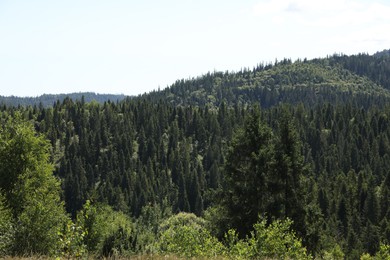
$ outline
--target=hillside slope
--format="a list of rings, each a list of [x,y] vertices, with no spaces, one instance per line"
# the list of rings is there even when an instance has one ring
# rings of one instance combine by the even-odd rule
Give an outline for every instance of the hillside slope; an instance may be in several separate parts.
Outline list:
[[[201,106],[206,104],[217,106],[224,100],[230,105],[239,104],[247,104],[259,101],[263,107],[269,107],[281,103],[302,103],[310,105],[326,102],[334,103],[352,101],[367,107],[373,104],[380,105],[385,104],[390,96],[388,88],[380,84],[379,75],[368,76],[368,70],[362,70],[360,75],[348,67],[345,61],[334,56],[330,58],[307,61],[297,61],[293,63],[289,60],[284,60],[273,65],[260,65],[252,70],[244,70],[237,72],[219,72],[209,73],[200,77],[186,80],[179,80],[171,86],[160,92],[154,92],[145,96],[154,100],[164,99],[175,105],[184,105],[188,104]]]
[[[351,101],[367,107],[386,104],[390,97],[390,57],[388,49],[372,55],[365,54],[351,55],[335,55],[319,59],[293,61],[285,59],[274,64],[261,64],[252,69],[246,69],[236,72],[213,72],[195,78],[178,80],[172,85],[161,91],[154,91],[138,97],[153,101],[163,100],[175,105],[190,105],[201,106],[206,105],[219,106],[223,100],[230,105],[248,104],[260,102],[263,107],[270,107],[282,103],[314,105],[320,103],[343,103]],[[110,100],[115,102],[125,99],[126,95],[98,94],[86,92],[82,93],[60,94],[55,95],[47,94],[36,97],[8,97],[0,96],[0,103],[8,106],[29,105],[37,105],[41,103],[45,107],[52,106],[58,99],[61,103],[66,97],[79,101],[84,95],[84,102],[90,102],[94,100],[100,103]]]

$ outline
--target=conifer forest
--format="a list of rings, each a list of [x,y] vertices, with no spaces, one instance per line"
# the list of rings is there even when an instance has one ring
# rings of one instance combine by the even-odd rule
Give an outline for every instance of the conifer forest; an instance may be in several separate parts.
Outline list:
[[[167,88],[132,97],[100,96],[97,100],[91,92],[65,97],[45,96],[44,100],[0,97],[0,256],[43,256],[64,258],[130,257],[134,256],[215,259],[390,259],[390,50],[373,54],[335,55],[317,59],[292,61],[288,59],[231,72],[211,72],[199,77],[179,80]]]

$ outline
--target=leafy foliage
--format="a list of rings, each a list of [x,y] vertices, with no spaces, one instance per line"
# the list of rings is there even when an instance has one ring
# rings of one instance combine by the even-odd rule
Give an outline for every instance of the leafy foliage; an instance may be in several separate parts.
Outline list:
[[[14,241],[14,226],[13,224],[11,211],[6,205],[5,200],[1,192],[0,194],[0,256],[4,256],[9,254],[10,252],[11,247]]]
[[[101,204],[91,205],[89,201],[87,201],[83,209],[78,213],[77,220],[77,226],[81,227],[84,233],[85,234],[81,234],[88,251],[95,254],[104,256],[123,255],[128,254],[131,248],[130,241],[133,225],[131,219],[123,213],[114,211],[110,206]]]
[[[10,207],[15,226],[14,241],[12,250],[20,254],[40,253],[41,254],[54,254],[57,248],[59,239],[58,234],[65,220],[65,214],[63,204],[60,199],[60,183],[52,174],[53,168],[49,161],[49,142],[41,135],[36,135],[32,125],[22,120],[18,113],[14,119],[8,118],[2,126],[0,134],[0,173],[1,177],[0,188],[5,194],[6,205]]]
[[[253,225],[253,230],[248,238],[244,239],[239,239],[238,235],[234,229],[230,229],[225,235],[225,242],[227,245],[227,256],[234,259],[311,259],[311,256],[307,252],[301,241],[291,229],[292,221],[288,219],[284,220],[275,220],[268,225],[266,219],[261,219]]]
[[[248,243],[252,246],[255,253],[252,257],[259,258],[267,258],[290,259],[310,259],[310,255],[308,255],[299,238],[297,238],[294,232],[290,230],[292,224],[291,220],[287,219],[284,221],[276,220],[271,223],[267,228],[266,224],[266,220],[262,220],[254,225],[254,230]]]
[[[184,213],[180,213],[169,218],[161,224],[159,238],[157,243],[157,247],[161,253],[170,253],[185,257],[214,257],[222,254],[224,250],[223,245],[214,237],[213,237],[205,227],[204,220],[195,216],[194,214]]]
[[[83,228],[82,226],[78,225],[78,223],[74,223],[70,220],[68,220],[60,237],[60,243],[58,255],[68,258],[79,258],[85,256],[87,252],[86,244],[84,243],[84,239],[87,232]]]
[[[368,254],[367,253],[362,255],[361,258],[361,260],[371,260],[369,259],[378,260],[385,260],[390,259],[390,246],[385,244],[381,244],[380,247],[379,251],[377,252],[375,256],[371,256]]]

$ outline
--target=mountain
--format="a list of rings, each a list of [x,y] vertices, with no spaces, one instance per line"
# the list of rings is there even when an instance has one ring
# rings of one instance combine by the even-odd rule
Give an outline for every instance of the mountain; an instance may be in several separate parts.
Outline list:
[[[195,78],[178,80],[169,87],[161,91],[154,91],[139,97],[154,101],[165,100],[174,105],[190,105],[201,106],[205,105],[218,106],[223,101],[230,105],[247,104],[258,102],[264,107],[270,107],[282,103],[296,104],[301,102],[307,105],[328,102],[335,103],[353,101],[367,107],[373,104],[380,105],[386,104],[390,96],[390,50],[384,50],[373,55],[364,54],[350,55],[335,55],[324,58],[309,60],[305,59],[293,62],[287,59],[271,64],[260,64],[252,69],[246,69],[236,72],[213,72]],[[86,103],[94,100],[100,103],[110,100],[115,102],[125,99],[126,95],[98,94],[86,92],[82,93],[61,94],[53,95],[47,94],[37,97],[27,97],[23,98],[12,96],[8,97],[0,96],[0,104],[16,106],[21,105],[37,105],[41,103],[45,107],[52,106],[57,100],[61,102],[67,97],[73,100],[81,100],[83,95]]]
[[[54,103],[58,101],[62,102],[67,97],[73,100],[82,100],[84,97],[84,101],[87,102],[95,101],[99,103],[103,103],[109,100],[115,102],[120,101],[128,97],[122,94],[118,95],[110,94],[99,94],[91,92],[79,92],[81,93],[59,94],[46,94],[36,97],[27,97],[5,96],[0,96],[0,104],[4,104],[8,106],[20,106],[18,105],[27,106],[32,106],[41,104],[45,107],[53,106]]]
[[[269,107],[282,103],[296,104],[301,102],[307,105],[314,105],[320,103],[344,103],[350,101],[357,102],[366,107],[373,104],[380,105],[386,104],[389,100],[390,80],[390,56],[383,56],[359,54],[352,56],[341,56],[335,55],[327,58],[292,62],[286,59],[274,64],[260,65],[252,69],[245,69],[238,72],[214,72],[195,78],[184,80],[179,80],[163,91],[150,93],[144,96],[152,100],[165,100],[175,105],[195,105],[199,106],[208,105],[217,106],[223,101],[230,105],[241,104],[250,104],[254,102],[260,102],[263,107]]]

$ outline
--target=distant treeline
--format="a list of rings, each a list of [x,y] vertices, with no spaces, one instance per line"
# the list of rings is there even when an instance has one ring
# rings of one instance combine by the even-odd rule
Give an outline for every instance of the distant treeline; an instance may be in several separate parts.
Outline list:
[[[99,103],[103,103],[110,100],[110,101],[115,102],[120,101],[128,97],[122,94],[121,95],[107,94],[98,94],[90,92],[79,92],[81,93],[59,94],[45,94],[40,96],[34,97],[28,97],[6,96],[0,96],[0,105],[15,106],[37,106],[42,105],[40,106],[46,107],[53,106],[57,101],[61,102],[67,97],[73,100],[83,100],[83,102],[90,102],[95,101]]]

